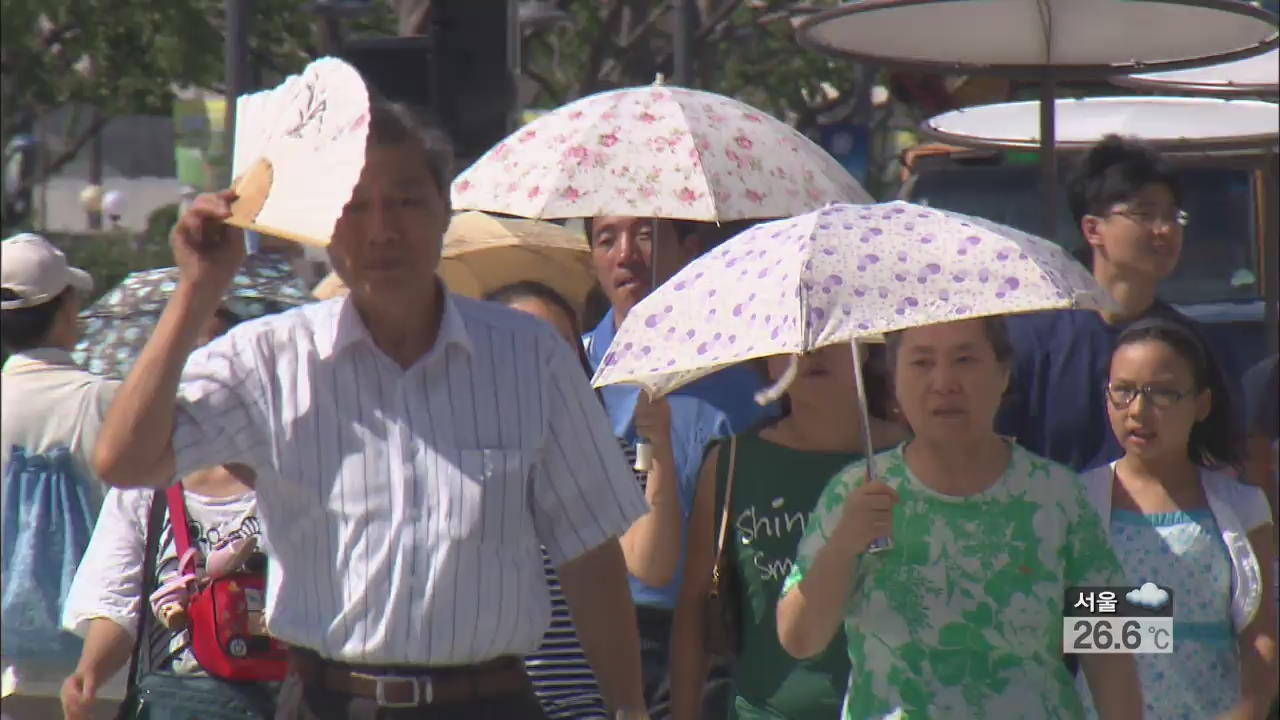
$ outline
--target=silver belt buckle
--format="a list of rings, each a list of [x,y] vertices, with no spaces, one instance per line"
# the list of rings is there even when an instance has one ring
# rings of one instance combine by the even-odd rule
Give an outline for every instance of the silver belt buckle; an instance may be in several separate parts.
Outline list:
[[[433,686],[431,677],[418,678],[414,677],[380,676],[365,676],[375,681],[375,701],[379,707],[393,708],[410,708],[433,703]],[[408,682],[413,689],[412,701],[397,702],[387,699],[386,694],[387,685],[394,682]]]

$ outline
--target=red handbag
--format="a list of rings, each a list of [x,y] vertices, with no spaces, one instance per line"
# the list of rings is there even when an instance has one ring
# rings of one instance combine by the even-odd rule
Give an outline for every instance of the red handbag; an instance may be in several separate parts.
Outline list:
[[[288,661],[286,645],[267,636],[264,622],[265,572],[237,571],[214,579],[202,578],[196,591],[191,594],[187,607],[188,623],[192,652],[203,670],[213,677],[232,682],[278,682],[286,678]],[[166,491],[173,535],[179,559],[185,557],[191,544],[183,487],[180,481]],[[195,573],[195,567],[182,567],[178,571]],[[198,553],[191,553],[189,564],[197,562]]]

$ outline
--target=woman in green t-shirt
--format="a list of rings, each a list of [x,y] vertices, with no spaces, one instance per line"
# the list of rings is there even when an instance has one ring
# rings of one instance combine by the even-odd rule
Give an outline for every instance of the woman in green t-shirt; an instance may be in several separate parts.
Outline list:
[[[1123,577],[1097,513],[1090,506],[1077,476],[1071,470],[1030,453],[993,432],[993,419],[1008,384],[1011,348],[1002,318],[993,317],[908,329],[889,338],[889,355],[898,405],[915,435],[907,444],[875,456],[876,481],[865,482],[865,462],[856,463],[837,476],[823,493],[807,527],[777,609],[779,641],[790,654],[801,659],[822,653],[843,624],[852,669],[844,712],[846,720],[945,718],[1080,718],[1083,708],[1061,657],[1063,604],[1066,587],[1123,585]],[[1081,664],[1103,719],[1130,720],[1143,716],[1136,666],[1131,655],[1083,655]],[[891,536],[893,547],[877,554],[863,554],[874,537]]]
[[[798,359],[798,374],[788,390],[785,415],[758,431],[739,435],[733,443],[721,441],[705,457],[689,523],[689,539],[682,587],[673,618],[671,673],[673,720],[702,720],[700,700],[707,675],[707,659],[704,649],[705,602],[710,586],[718,529],[726,488],[731,448],[736,448],[726,549],[740,580],[741,651],[736,661],[730,718],[830,719],[838,715],[850,669],[843,642],[831,642],[828,651],[808,661],[795,661],[779,646],[775,624],[776,600],[817,497],[837,470],[862,456],[863,446],[852,357],[849,345],[830,346]],[[890,447],[905,437],[899,425],[874,419],[871,436],[877,448]],[[785,355],[766,360],[770,378],[780,377],[790,360]]]

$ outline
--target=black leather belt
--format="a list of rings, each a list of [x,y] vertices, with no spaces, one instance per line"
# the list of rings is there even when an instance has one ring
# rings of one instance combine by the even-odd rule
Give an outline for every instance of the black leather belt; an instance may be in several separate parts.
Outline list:
[[[513,656],[506,656],[476,664],[457,666],[364,666],[328,661],[309,651],[292,650],[290,656],[291,662],[305,680],[349,696],[373,699],[380,706],[390,708],[462,703],[477,699],[508,694],[527,689],[530,685],[522,660]]]

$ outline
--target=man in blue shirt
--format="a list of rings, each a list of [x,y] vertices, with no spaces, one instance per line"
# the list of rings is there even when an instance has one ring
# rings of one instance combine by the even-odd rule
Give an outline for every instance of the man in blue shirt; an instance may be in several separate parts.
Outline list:
[[[704,451],[713,439],[744,431],[772,412],[753,402],[762,380],[746,365],[730,367],[684,387],[653,404],[635,386],[618,385],[602,388],[601,395],[615,435],[633,443],[638,439],[636,427],[670,427],[669,438],[647,437],[653,448],[653,468],[645,491],[653,509],[632,528],[661,519],[652,516],[669,512],[667,527],[678,527],[678,538],[654,538],[653,547],[637,547],[624,536],[623,545],[632,574],[631,586],[640,624],[645,691],[653,718],[667,716],[669,695],[667,677],[671,615],[678,592],[684,561],[685,533]],[[654,264],[659,282],[665,281],[700,254],[712,239],[711,233],[723,235],[729,230],[697,222],[628,217],[599,217],[589,220],[586,227],[597,277],[612,307],[597,327],[584,335],[586,354],[593,369],[597,369],[625,316],[653,289]],[[649,583],[637,578],[637,555],[674,553],[673,562],[646,563],[664,570],[648,576]],[[724,708],[708,709],[706,717],[724,717]]]
[[[1184,228],[1190,219],[1182,208],[1182,190],[1172,170],[1154,150],[1137,141],[1112,135],[1103,139],[1084,158],[1067,187],[1071,210],[1085,240],[1084,257],[1096,280],[1118,303],[1115,312],[1053,311],[1009,317],[1008,324],[1016,355],[1008,400],[997,421],[997,428],[1034,452],[1082,471],[1110,462],[1123,454],[1108,425],[1103,390],[1116,337],[1130,324],[1145,317],[1162,317],[1184,324],[1200,333],[1197,323],[1156,298],[1157,284],[1175,270],[1182,247]],[[1237,396],[1219,371],[1210,390]]]

